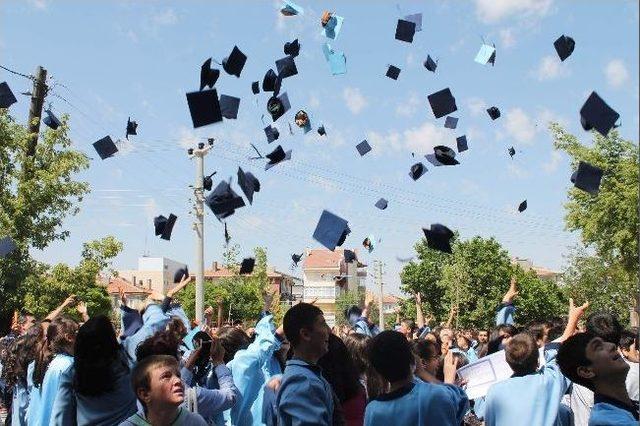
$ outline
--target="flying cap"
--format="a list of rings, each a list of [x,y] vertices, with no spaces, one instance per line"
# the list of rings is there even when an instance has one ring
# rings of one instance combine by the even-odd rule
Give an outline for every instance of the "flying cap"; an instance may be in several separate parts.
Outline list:
[[[386,209],[388,205],[388,201],[386,199],[382,198],[381,198],[375,203],[375,207],[376,207],[381,210],[385,210]]]
[[[43,123],[47,126],[54,130],[55,130],[61,125],[60,121],[50,109],[48,109],[44,112],[48,115],[43,119]]]
[[[223,117],[221,111],[216,89],[192,92],[186,94],[188,105],[194,128],[201,127],[210,124],[222,121]]]
[[[284,161],[292,159],[291,158],[292,149],[285,152],[282,146],[278,145],[276,149],[266,156],[269,160],[265,166],[265,170],[269,170],[272,167]]]
[[[17,102],[17,100],[14,95],[9,86],[5,81],[0,84],[0,108],[9,108],[13,104]]]
[[[428,100],[429,102],[435,117],[437,119],[457,111],[457,108],[455,100],[449,88],[445,88],[428,96]]]
[[[200,80],[200,92],[206,87],[213,88],[216,82],[220,75],[220,71],[217,69],[211,69],[211,63],[212,59],[210,58],[205,61],[201,67]]]
[[[593,129],[597,131],[602,135],[606,137],[611,129],[615,127],[615,123],[620,118],[619,114],[608,105],[596,92],[592,92],[580,110],[581,122],[583,129],[587,131]]]
[[[291,257],[292,261],[297,268],[298,264],[301,260],[303,256],[303,254],[295,254],[295,253],[291,255]]]
[[[246,258],[242,260],[242,261],[239,273],[242,274],[250,274],[253,272],[255,264],[255,259],[253,258]]]
[[[173,282],[174,283],[178,283],[182,281],[185,278],[189,277],[189,273],[188,268],[187,266],[180,268],[174,273]]]
[[[437,62],[432,59],[430,55],[428,55],[426,60],[425,60],[423,64],[424,66],[427,70],[435,73],[435,72],[437,68]]]
[[[0,258],[4,257],[16,249],[17,247],[14,240],[9,236],[7,236],[0,239]]]
[[[334,14],[330,14],[330,17],[327,22],[323,27],[321,34],[322,35],[328,38],[335,40],[338,36],[341,30],[343,24],[344,18],[340,16]]]
[[[578,168],[571,176],[571,181],[575,187],[594,195],[598,194],[603,174],[603,170],[586,162],[580,161]]]
[[[324,125],[320,125],[317,130],[318,134],[321,136],[322,136],[326,135],[326,131]]]
[[[235,213],[235,209],[245,206],[244,200],[232,190],[230,184],[225,181],[221,181],[213,191],[209,193],[205,200],[205,202],[219,220],[230,216]]]
[[[397,80],[399,76],[401,69],[393,65],[390,65],[386,73],[386,76],[394,80]]]
[[[414,181],[418,180],[426,171],[426,169],[423,164],[420,162],[411,166],[410,172],[409,174]]]
[[[286,42],[283,49],[285,54],[290,56],[294,58],[298,56],[299,55],[300,45],[298,39],[293,40],[295,41],[290,42]]]
[[[407,21],[411,22],[415,24],[415,32],[418,32],[422,30],[422,13],[418,13],[414,14],[408,15],[403,18],[406,22]]]
[[[527,200],[525,200],[521,202],[518,207],[518,212],[522,212],[527,209]]]
[[[363,156],[372,150],[371,146],[369,144],[366,140],[364,140],[355,146],[361,157],[362,156]]]
[[[491,46],[486,44],[483,44],[480,49],[475,58],[475,61],[483,65],[490,63],[493,65],[495,64],[496,52],[495,45]]]
[[[332,75],[339,75],[347,73],[346,64],[346,57],[344,52],[336,51],[326,42],[323,46],[323,51],[325,58],[329,65]]]
[[[363,247],[367,249],[370,254],[374,249],[375,247],[375,238],[373,235],[369,235],[364,239],[362,243]]]
[[[177,218],[174,214],[170,214],[168,218],[167,218],[162,215],[154,218],[155,235],[160,237],[165,240],[170,240],[171,234]]]
[[[501,114],[499,108],[492,106],[486,110],[492,120],[495,120],[501,116]]]
[[[239,166],[237,174],[238,183],[241,189],[251,204],[252,204],[254,192],[260,192],[260,182],[253,174],[249,172],[244,172]]]
[[[278,96],[273,96],[268,100],[267,105],[267,109],[271,116],[273,121],[276,121],[289,110],[291,106],[286,92],[285,92]]]
[[[233,75],[239,78],[247,59],[247,56],[243,54],[237,46],[234,47],[231,53],[227,58],[223,59],[222,64],[223,68],[228,74]]]
[[[212,189],[213,179],[212,181],[212,176],[216,174],[218,172],[215,171],[211,174],[203,177],[203,188],[208,191],[209,191]]]
[[[516,153],[515,149],[513,148],[515,147],[510,147],[508,150],[508,152],[511,158],[513,158],[513,157]]]
[[[561,61],[563,61],[569,57],[573,53],[575,46],[575,41],[570,37],[563,34],[554,42],[554,47]]]
[[[93,143],[95,149],[102,160],[104,160],[112,156],[118,152],[118,148],[113,141],[110,136],[107,136]]]
[[[456,165],[460,163],[455,159],[455,151],[447,146],[440,145],[435,147],[434,148],[434,156],[441,164],[446,165]]]
[[[322,213],[313,235],[313,238],[329,250],[334,251],[337,246],[341,246],[344,242],[347,236],[351,232],[347,221],[328,211],[324,210]]]
[[[456,139],[458,153],[460,153],[467,150],[468,149],[468,145],[466,135],[464,135],[457,138]]]
[[[397,23],[395,35],[395,39],[398,40],[410,43],[412,43],[416,30],[416,23],[402,19],[398,19]]]
[[[219,103],[221,112],[221,114],[224,118],[231,119],[237,119],[237,116],[240,102],[240,98],[235,97],[222,94],[220,97]]]
[[[280,59],[275,62],[278,72],[278,77],[282,79],[292,76],[297,75],[298,71],[293,56],[287,56]]]
[[[444,127],[447,128],[452,129],[456,129],[458,120],[458,118],[456,117],[451,116],[447,116],[445,120],[445,122]]]
[[[291,16],[300,15],[304,14],[304,9],[290,0],[284,0],[281,6],[280,11],[282,15],[287,16]]]
[[[351,250],[347,249],[344,249],[344,254],[343,252],[344,259],[346,263],[351,263],[355,261],[357,261],[357,256],[355,252]]]
[[[278,78],[278,76],[273,69],[269,69],[265,74],[262,83],[262,90],[266,92],[275,92],[275,96],[279,92],[281,79]]]
[[[260,82],[258,81],[254,81],[256,82],[253,82],[251,87],[252,89],[253,94],[259,94],[260,92]]]
[[[266,127],[265,126],[264,130],[268,143],[270,143],[278,139],[279,137],[279,132],[277,128],[273,126],[270,125]]]
[[[429,229],[422,228],[427,240],[428,247],[432,249],[440,251],[451,254],[452,252],[450,241],[453,238],[454,234],[450,229],[443,225],[439,224],[432,224]]]
[[[126,132],[125,138],[128,140],[128,136],[131,135],[137,135],[137,129],[138,125],[136,121],[131,121],[130,116],[127,121]]]

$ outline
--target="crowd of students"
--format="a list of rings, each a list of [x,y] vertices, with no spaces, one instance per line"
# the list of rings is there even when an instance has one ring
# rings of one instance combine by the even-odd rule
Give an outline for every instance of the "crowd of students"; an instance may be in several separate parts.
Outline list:
[[[211,325],[212,308],[207,309],[203,324],[193,324],[169,294],[162,302],[151,302],[140,312],[127,307],[123,296],[118,334],[110,318],[103,315],[88,318],[85,306],[71,297],[40,322],[28,315],[15,315],[11,333],[0,340],[0,385],[9,425],[329,425],[535,425],[638,425],[638,329],[624,329],[613,315],[597,311],[583,318],[587,305],[569,307],[568,317],[517,327],[515,319],[517,288],[514,280],[496,311],[496,326],[490,330],[455,330],[446,325],[429,328],[419,308],[416,320],[403,320],[392,330],[381,331],[368,320],[368,309],[354,306],[344,312],[349,326],[329,329],[321,309],[311,303],[297,303],[287,311],[281,324],[275,325],[272,316],[265,310],[256,325],[245,331],[239,325]],[[457,369],[501,350],[514,375],[491,386],[486,394],[469,401]],[[82,319],[81,325],[61,313],[75,302]]]

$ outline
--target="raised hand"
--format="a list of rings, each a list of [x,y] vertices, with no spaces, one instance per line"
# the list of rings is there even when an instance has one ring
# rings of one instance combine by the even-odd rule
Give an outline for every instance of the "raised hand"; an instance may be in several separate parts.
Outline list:
[[[453,351],[448,351],[444,359],[443,369],[444,377],[444,383],[455,384],[456,378],[458,359],[453,356]]]
[[[517,282],[515,277],[512,277],[510,282],[510,286],[508,290],[505,294],[502,299],[503,303],[511,303],[516,296],[518,295],[517,286]]]

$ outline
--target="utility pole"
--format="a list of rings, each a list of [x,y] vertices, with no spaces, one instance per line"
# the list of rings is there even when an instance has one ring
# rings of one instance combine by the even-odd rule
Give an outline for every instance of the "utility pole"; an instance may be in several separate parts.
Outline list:
[[[193,224],[193,228],[196,233],[195,255],[196,259],[196,290],[195,307],[196,319],[200,324],[203,320],[204,304],[204,194],[203,190],[204,168],[204,158],[209,152],[213,146],[214,138],[209,138],[209,144],[199,143],[197,149],[189,149],[188,152],[191,158],[195,158],[196,171],[195,175],[194,195],[195,199],[194,210],[195,219]]]
[[[384,330],[384,324],[385,326],[384,317],[384,292],[383,287],[384,285],[382,275],[383,277],[383,268],[385,265],[384,263],[378,260],[374,260],[375,274],[376,285],[380,286],[379,287],[379,327],[381,331]]]
[[[46,81],[47,71],[39,65],[36,70],[36,75],[33,81],[33,86],[28,120],[29,142],[27,148],[27,156],[34,157],[37,144],[43,106],[45,97],[47,90]]]

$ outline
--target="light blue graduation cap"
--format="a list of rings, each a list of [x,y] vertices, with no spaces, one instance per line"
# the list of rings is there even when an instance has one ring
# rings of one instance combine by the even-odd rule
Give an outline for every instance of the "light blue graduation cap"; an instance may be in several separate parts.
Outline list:
[[[283,15],[288,16],[300,15],[304,14],[304,9],[298,5],[293,2],[288,0],[284,0],[281,7],[280,11]]]
[[[408,15],[403,18],[403,20],[407,21],[412,22],[415,24],[415,32],[421,31],[422,27],[422,13],[418,13],[416,14]]]
[[[334,51],[328,43],[323,44],[323,51],[325,58],[329,64],[331,71],[332,75],[337,75],[346,74],[346,58],[343,52],[338,52]]]
[[[336,15],[332,15],[328,22],[323,28],[321,32],[322,35],[328,38],[335,40],[340,33],[344,18]]]
[[[475,58],[475,62],[479,63],[483,65],[490,63],[494,66],[495,60],[496,50],[495,45],[491,46],[483,43],[480,49]]]

